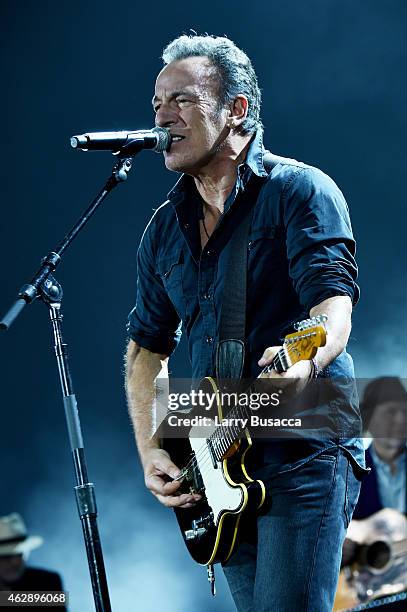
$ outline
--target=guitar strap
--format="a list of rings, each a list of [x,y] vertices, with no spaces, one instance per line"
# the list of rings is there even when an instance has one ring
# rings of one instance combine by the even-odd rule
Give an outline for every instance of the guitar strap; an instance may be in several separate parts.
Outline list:
[[[246,310],[247,276],[248,237],[255,206],[261,189],[267,179],[253,174],[244,193],[244,198],[248,203],[246,215],[233,233],[230,241],[229,256],[226,266],[224,282],[223,297],[220,319],[219,338],[216,350],[215,372],[218,379],[240,379],[243,373],[245,360],[245,332]],[[268,175],[281,159],[267,151],[263,158],[263,163]]]

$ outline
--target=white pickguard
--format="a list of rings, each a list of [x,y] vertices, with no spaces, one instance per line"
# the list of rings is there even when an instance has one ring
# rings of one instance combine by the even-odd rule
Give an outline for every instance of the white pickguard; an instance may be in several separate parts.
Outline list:
[[[198,426],[190,428],[189,439],[192,449],[195,453],[196,458],[202,477],[204,483],[206,496],[209,505],[212,509],[215,524],[217,524],[221,512],[226,510],[231,511],[237,511],[243,503],[244,499],[244,494],[241,486],[231,486],[227,481],[224,475],[222,462],[216,462],[217,468],[215,469],[207,446],[206,439],[212,432],[210,426],[205,428],[205,438],[202,438],[202,428]],[[213,424],[213,431],[216,427],[215,422]]]

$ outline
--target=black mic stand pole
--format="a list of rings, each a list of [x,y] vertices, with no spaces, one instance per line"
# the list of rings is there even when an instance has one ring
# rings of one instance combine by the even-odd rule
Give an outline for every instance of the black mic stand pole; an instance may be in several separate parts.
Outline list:
[[[21,312],[25,305],[39,298],[48,306],[51,320],[55,344],[54,348],[58,367],[68,432],[73,459],[76,480],[75,493],[79,515],[81,520],[85,543],[95,605],[96,612],[111,612],[111,607],[101,544],[97,522],[97,511],[94,485],[89,482],[85,454],[77,404],[68,363],[67,345],[63,341],[61,324],[62,320],[61,303],[63,292],[61,286],[52,274],[60,263],[62,254],[95,212],[105,198],[117,185],[126,180],[132,165],[132,159],[127,152],[126,156],[120,157],[105,185],[71,230],[54,251],[50,252],[42,261],[41,267],[30,282],[22,287],[15,302],[0,321],[0,329],[7,330]]]

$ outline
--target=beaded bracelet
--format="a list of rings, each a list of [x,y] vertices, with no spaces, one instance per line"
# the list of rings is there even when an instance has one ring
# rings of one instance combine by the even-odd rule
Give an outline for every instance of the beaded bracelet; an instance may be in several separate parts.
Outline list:
[[[310,379],[315,379],[319,376],[320,370],[320,369],[315,358],[315,357],[311,359],[312,367],[312,372],[310,376]]]

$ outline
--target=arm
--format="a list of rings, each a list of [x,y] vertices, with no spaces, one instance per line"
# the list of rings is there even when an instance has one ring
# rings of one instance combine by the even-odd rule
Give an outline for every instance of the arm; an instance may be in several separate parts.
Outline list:
[[[357,268],[354,257],[355,247],[347,206],[343,195],[331,179],[316,169],[297,170],[284,193],[284,221],[287,238],[287,255],[289,266],[289,273],[300,302],[312,317],[321,314],[327,314],[327,344],[317,350],[316,360],[319,368],[326,368],[345,348],[350,334],[352,305],[358,301],[359,290],[356,284]],[[289,378],[306,380],[312,375],[312,364],[308,361],[300,361],[281,376]],[[260,367],[269,364],[280,347],[268,347],[259,362]],[[305,385],[299,385],[300,389]]]
[[[329,317],[326,324],[327,332],[327,341],[325,346],[319,348],[316,357],[316,361],[320,369],[324,368],[328,365],[345,349],[350,335],[351,326],[352,303],[349,296],[338,295],[324,300],[310,310],[310,316],[313,317],[321,314],[325,314]]]
[[[346,346],[349,336],[351,328],[351,320],[352,306],[351,299],[347,296],[339,295],[325,299],[319,304],[310,309],[310,317],[320,314],[325,314],[329,317],[326,324],[327,330],[327,341],[325,346],[319,348],[316,356],[316,360],[319,368],[323,369],[333,361],[343,350]],[[290,379],[295,386],[298,392],[302,389],[311,376],[312,372],[312,366],[310,361],[300,361],[295,364],[286,372],[280,375],[274,372],[270,376],[274,378],[285,378]],[[260,367],[270,364],[281,346],[268,347],[259,362]]]
[[[170,458],[167,452],[160,448],[159,441],[153,437],[155,429],[155,382],[157,377],[168,378],[168,357],[176,347],[180,337],[179,318],[165,290],[162,281],[156,273],[156,250],[158,241],[155,214],[144,232],[138,251],[137,260],[137,302],[129,316],[128,330],[130,338],[126,355],[126,385],[129,413],[134,429],[136,441],[144,473],[146,486],[165,506],[179,506],[187,504],[191,496],[177,494],[181,481],[170,482],[180,471]]]
[[[188,494],[176,494],[182,481],[172,481],[180,472],[179,468],[172,462],[168,453],[160,448],[158,440],[153,437],[154,429],[155,380],[158,376],[167,377],[168,373],[167,363],[169,358],[165,355],[158,354],[141,347],[134,340],[129,341],[126,357],[126,389],[129,412],[133,425],[140,458],[144,472],[146,486],[157,499],[164,505],[170,507],[191,507],[199,497]]]

